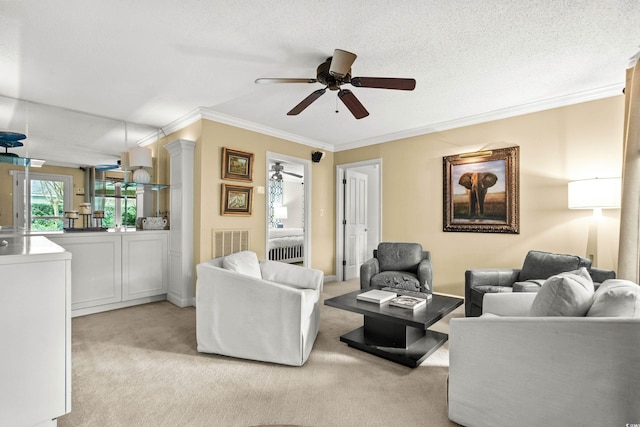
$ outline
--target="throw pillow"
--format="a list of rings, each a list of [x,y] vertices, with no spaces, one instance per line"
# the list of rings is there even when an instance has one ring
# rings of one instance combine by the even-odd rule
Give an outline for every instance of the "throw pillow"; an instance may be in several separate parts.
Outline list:
[[[379,287],[390,287],[419,292],[420,290],[420,283],[414,274],[405,272],[405,273],[394,271],[384,271],[371,278],[370,286]]]
[[[594,286],[591,277],[586,268],[582,267],[578,271],[561,273],[547,279],[540,289],[535,298],[530,309],[530,316],[584,316],[590,308],[594,291]]]
[[[640,286],[630,281],[618,279],[611,279],[603,282],[594,295],[593,303],[587,314],[588,317],[640,317]]]
[[[246,275],[261,279],[262,276],[258,259],[256,253],[251,251],[242,251],[225,256],[223,260],[223,268],[237,272],[237,273]]]

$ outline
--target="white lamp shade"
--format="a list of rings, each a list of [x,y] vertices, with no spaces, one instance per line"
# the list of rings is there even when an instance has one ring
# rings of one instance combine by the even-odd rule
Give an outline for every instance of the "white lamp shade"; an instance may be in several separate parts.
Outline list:
[[[619,208],[621,203],[621,178],[597,178],[595,179],[588,179],[569,182],[568,191],[568,205],[569,209],[604,209]]]
[[[152,167],[152,153],[151,149],[143,147],[133,147],[128,150],[129,158],[129,167]]]
[[[274,218],[277,219],[286,219],[288,218],[288,214],[287,207],[283,206],[279,207],[275,207],[274,210]]]

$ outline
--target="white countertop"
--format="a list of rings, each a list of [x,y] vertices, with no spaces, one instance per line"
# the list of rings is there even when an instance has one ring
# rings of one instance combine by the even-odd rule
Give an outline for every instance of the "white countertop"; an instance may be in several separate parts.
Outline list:
[[[84,231],[81,229],[72,232],[59,230],[60,231],[26,231],[22,230],[14,231],[14,230],[6,228],[0,228],[0,241],[5,236],[13,237],[28,236],[71,236],[94,235],[107,235],[120,234],[143,233],[157,233],[159,232],[168,233],[169,229],[152,230],[148,229],[144,230],[131,227],[125,229],[117,228],[112,228],[102,231]]]
[[[29,262],[31,259],[39,261],[49,259],[70,259],[72,254],[43,236],[27,236],[5,235],[0,235],[0,264],[9,264],[17,262]],[[3,242],[7,242],[6,246]]]

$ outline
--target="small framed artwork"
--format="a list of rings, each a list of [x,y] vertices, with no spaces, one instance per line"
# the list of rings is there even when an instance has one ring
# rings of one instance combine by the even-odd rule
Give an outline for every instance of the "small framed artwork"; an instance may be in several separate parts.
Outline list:
[[[253,166],[254,155],[255,154],[227,148],[222,148],[222,179],[245,181],[252,182]]]
[[[253,194],[253,187],[222,184],[222,210],[221,215],[250,216],[252,212]]]
[[[444,231],[499,233],[519,234],[519,147],[506,148],[443,157],[443,189],[444,193],[443,226]]]

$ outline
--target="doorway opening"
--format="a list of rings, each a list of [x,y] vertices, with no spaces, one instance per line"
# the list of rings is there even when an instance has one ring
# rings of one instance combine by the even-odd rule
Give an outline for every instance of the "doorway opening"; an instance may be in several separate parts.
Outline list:
[[[382,237],[382,159],[373,159],[366,161],[338,165],[336,171],[336,274],[339,280],[346,280],[359,276],[361,264],[371,257]]]
[[[266,161],[267,181],[266,196],[266,259],[302,265],[306,267],[310,267],[311,255],[311,235],[310,231],[311,217],[311,161],[272,152],[267,152]]]

